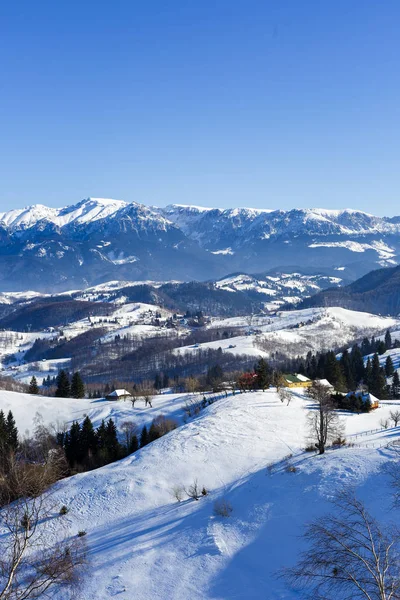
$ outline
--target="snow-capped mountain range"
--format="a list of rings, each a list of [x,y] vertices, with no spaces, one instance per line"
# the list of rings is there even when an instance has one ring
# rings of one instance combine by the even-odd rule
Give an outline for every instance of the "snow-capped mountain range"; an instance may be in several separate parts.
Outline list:
[[[202,280],[223,277],[233,272],[253,273],[283,267],[303,272],[310,271],[351,280],[377,267],[397,264],[400,253],[400,219],[375,216],[354,210],[298,209],[288,211],[250,208],[217,209],[175,204],[162,208],[110,199],[90,198],[65,208],[52,208],[40,204],[0,213],[0,290],[33,289],[51,291],[80,288],[115,279],[143,280],[190,279]]]

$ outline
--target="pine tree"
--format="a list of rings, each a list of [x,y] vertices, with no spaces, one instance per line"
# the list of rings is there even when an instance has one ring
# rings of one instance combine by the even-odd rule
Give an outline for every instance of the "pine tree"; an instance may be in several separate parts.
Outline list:
[[[5,425],[6,436],[7,442],[7,446],[9,450],[15,452],[18,446],[18,431],[12,411],[11,410],[8,412],[7,419]]]
[[[106,448],[108,456],[109,461],[113,461],[118,459],[120,452],[120,446],[118,440],[116,427],[114,421],[110,418],[106,425]]]
[[[392,386],[392,395],[394,399],[400,399],[400,379],[398,371],[396,370],[393,375]]]
[[[153,420],[149,429],[148,434],[148,443],[150,443],[154,441],[160,437],[160,432],[154,420]]]
[[[137,451],[139,447],[139,443],[138,439],[136,435],[133,435],[130,442],[129,446],[128,451],[129,454],[133,453]]]
[[[267,363],[264,358],[260,358],[256,364],[254,368],[255,373],[256,377],[255,383],[256,387],[261,388],[264,392],[266,388],[269,388],[272,383],[272,373],[271,369]]]
[[[386,351],[387,349],[385,343],[382,341],[378,341],[376,344],[376,351],[379,355],[383,355]]]
[[[353,375],[356,385],[360,383],[364,379],[365,375],[365,370],[364,363],[361,350],[357,344],[355,344],[352,349],[350,356],[352,367],[352,371]]]
[[[71,467],[78,463],[82,460],[83,456],[81,451],[80,440],[80,433],[81,429],[79,424],[76,420],[72,424],[70,429],[65,436],[64,447],[67,459]]]
[[[148,444],[149,442],[148,436],[148,432],[146,426],[143,426],[143,428],[141,432],[140,441],[140,448],[142,448]]]
[[[79,372],[75,372],[73,375],[71,384],[71,388],[70,393],[72,397],[77,399],[84,398],[85,394],[85,389],[83,381]]]
[[[387,377],[391,377],[394,373],[394,369],[393,362],[390,355],[389,355],[386,360],[385,365],[385,372]]]
[[[387,330],[385,336],[385,345],[388,350],[392,348],[392,340],[391,335],[389,330]]]
[[[57,387],[56,392],[56,396],[58,397],[65,398],[70,397],[70,385],[69,378],[65,370],[61,370],[58,375],[56,381]]]
[[[29,393],[32,394],[37,395],[39,392],[39,388],[37,382],[37,380],[35,376],[32,376],[29,386]]]
[[[87,415],[82,424],[80,432],[80,437],[79,442],[83,457],[92,456],[96,453],[97,449],[97,437],[90,419]]]
[[[371,354],[372,350],[371,348],[371,344],[368,338],[366,337],[362,340],[361,347],[361,352],[363,356],[367,356],[367,355]]]
[[[353,374],[351,360],[347,349],[345,349],[342,354],[340,360],[340,364],[343,375],[346,383],[347,391],[355,390],[355,382]]]
[[[326,354],[325,367],[325,377],[337,390],[342,391],[346,390],[346,386],[340,363],[336,358],[334,351],[330,351]]]
[[[375,353],[372,360],[371,369],[371,380],[369,384],[369,388],[371,393],[379,399],[383,399],[386,395],[386,379],[384,369],[381,369],[378,355],[379,354]]]

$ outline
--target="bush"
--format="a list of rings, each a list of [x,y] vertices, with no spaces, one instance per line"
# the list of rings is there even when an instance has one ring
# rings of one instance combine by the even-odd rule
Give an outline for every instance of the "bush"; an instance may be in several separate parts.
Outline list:
[[[68,507],[64,505],[63,505],[60,510],[59,513],[60,516],[66,515],[69,511]]]
[[[206,496],[208,493],[207,489],[203,486],[202,490],[201,492],[202,496]]]
[[[346,445],[346,439],[345,439],[340,436],[337,439],[333,440],[332,445],[333,446],[337,446],[342,447]]]
[[[291,465],[288,464],[286,467],[285,471],[289,473],[293,473],[297,472],[297,468],[295,466]]]
[[[181,502],[183,498],[184,491],[185,491],[183,487],[178,485],[173,487],[171,492],[173,497],[178,501],[176,502]]]
[[[230,516],[233,511],[232,505],[230,503],[227,499],[222,498],[215,501],[214,506],[214,515],[217,516],[224,517],[226,518]]]
[[[195,500],[199,500],[200,496],[200,491],[197,480],[195,480],[189,487],[187,491],[186,492],[189,498],[191,498]]]
[[[81,530],[79,531],[78,532],[78,537],[82,537],[86,536],[87,532],[85,530]]]
[[[317,449],[315,445],[316,444],[310,444],[305,447],[305,452],[315,452]]]

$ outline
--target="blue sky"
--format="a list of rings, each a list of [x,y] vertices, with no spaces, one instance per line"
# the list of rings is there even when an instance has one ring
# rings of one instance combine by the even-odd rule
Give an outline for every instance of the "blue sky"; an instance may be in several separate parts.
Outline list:
[[[102,196],[162,205],[174,202],[219,206],[249,206],[269,208],[318,207],[352,207],[379,214],[400,214],[398,203],[400,176],[400,67],[400,3],[396,0],[262,0],[174,0],[57,0],[0,2],[0,210],[39,202],[55,206],[74,203],[87,196]]]

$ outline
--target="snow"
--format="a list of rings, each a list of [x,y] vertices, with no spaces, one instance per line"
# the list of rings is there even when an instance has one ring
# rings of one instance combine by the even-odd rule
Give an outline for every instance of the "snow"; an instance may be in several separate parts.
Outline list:
[[[385,405],[370,414],[360,415],[342,414],[347,434],[356,445],[328,451],[323,457],[303,452],[307,434],[306,417],[311,404],[300,393],[293,393],[290,405],[282,404],[274,390],[232,396],[218,401],[200,413],[199,417],[119,462],[60,481],[52,490],[52,503],[56,506],[66,505],[70,510],[63,520],[53,519],[50,524],[54,531],[67,526],[73,535],[79,530],[86,530],[89,567],[80,587],[80,596],[86,600],[103,600],[116,596],[122,600],[166,600],[249,600],[263,598],[270,600],[294,600],[299,597],[275,576],[278,569],[293,564],[303,543],[300,537],[304,524],[329,510],[328,500],[346,485],[355,485],[359,496],[379,519],[390,519],[391,496],[383,466],[394,456],[387,444],[400,436],[400,430],[381,430],[374,447],[373,437],[377,433],[365,433],[379,428],[379,420],[389,415],[390,407]],[[7,393],[0,395],[0,409],[12,405],[18,419],[29,410],[34,414],[35,404],[42,406],[46,399]],[[189,486],[195,479],[210,492],[206,497],[177,503],[172,494],[173,485]],[[214,501],[226,498],[232,506],[232,516],[226,519],[213,515]],[[171,406],[182,405],[182,400],[171,396]],[[80,411],[85,402],[68,400]],[[112,402],[112,406],[124,407],[128,403]],[[295,472],[288,472],[287,465],[295,466]],[[51,597],[61,600],[62,593]]]
[[[215,255],[233,255],[234,253],[230,247],[228,247],[228,248],[215,251],[210,252]]]
[[[89,198],[77,204],[59,209],[55,208],[51,208],[38,204],[21,209],[12,210],[7,212],[0,213],[0,221],[12,229],[29,228],[33,226],[39,221],[44,220],[51,222],[60,227],[62,227],[70,223],[75,222],[81,224],[86,223],[110,216],[120,209],[128,205],[125,201],[99,198]]]
[[[362,253],[368,250],[373,250],[377,252],[379,257],[384,260],[394,259],[396,254],[396,250],[387,245],[381,240],[375,241],[369,244],[367,243],[363,243],[347,240],[342,241],[328,242],[315,242],[309,245],[310,248],[318,248],[323,247],[336,248],[345,248],[353,252]]]

